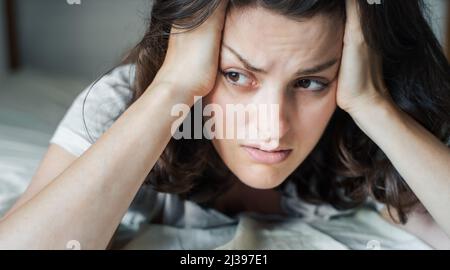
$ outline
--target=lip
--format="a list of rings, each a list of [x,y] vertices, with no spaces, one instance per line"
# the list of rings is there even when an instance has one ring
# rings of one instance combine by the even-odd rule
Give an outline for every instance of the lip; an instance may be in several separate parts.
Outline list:
[[[260,149],[256,147],[248,146],[243,145],[242,147],[247,153],[250,157],[252,159],[257,162],[265,164],[275,164],[280,163],[287,159],[293,150],[289,149],[277,149],[270,151],[265,151]]]

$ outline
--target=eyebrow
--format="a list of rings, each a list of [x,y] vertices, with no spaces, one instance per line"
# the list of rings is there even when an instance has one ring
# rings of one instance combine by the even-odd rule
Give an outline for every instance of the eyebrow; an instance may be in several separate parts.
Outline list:
[[[303,76],[315,74],[328,69],[335,65],[338,61],[338,59],[336,58],[310,68],[302,69],[296,72],[294,76]],[[230,52],[234,54],[245,67],[247,69],[253,72],[265,74],[269,73],[267,71],[261,68],[255,67],[254,65],[250,64],[248,60],[247,60],[242,56],[235,50],[229,46],[225,44],[222,44],[224,48],[228,49]]]
[[[225,44],[223,44],[223,46],[236,56],[245,67],[251,71],[258,73],[262,73],[265,74],[268,72],[264,70],[265,69],[255,67],[254,65],[250,64],[248,60],[247,60],[232,48]]]
[[[332,67],[338,62],[338,59],[335,58],[326,62],[310,68],[300,70],[294,75],[299,76],[303,76],[310,75],[314,74],[319,73]]]

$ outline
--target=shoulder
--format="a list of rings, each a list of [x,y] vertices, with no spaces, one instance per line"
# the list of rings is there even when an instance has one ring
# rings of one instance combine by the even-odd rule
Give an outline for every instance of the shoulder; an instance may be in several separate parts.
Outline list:
[[[79,156],[97,140],[131,104],[133,97],[133,85],[135,73],[135,65],[124,65],[116,68],[103,76],[83,90],[76,98],[60,123],[50,142],[58,145],[75,155]]]
[[[74,103],[74,105],[78,103],[84,103],[85,110],[90,110],[102,108],[106,108],[111,111],[117,111],[123,109],[128,106],[131,101],[133,96],[134,76],[135,70],[134,65],[126,65],[124,66],[119,66],[101,77],[95,82],[85,89],[77,98]]]
[[[118,67],[99,79],[99,80],[83,91],[75,101],[72,107],[76,107],[77,112],[75,112],[79,117],[81,112],[85,122],[92,131],[91,137],[95,140],[110,127],[115,120],[126,110],[131,103],[133,96],[134,66],[130,65]]]

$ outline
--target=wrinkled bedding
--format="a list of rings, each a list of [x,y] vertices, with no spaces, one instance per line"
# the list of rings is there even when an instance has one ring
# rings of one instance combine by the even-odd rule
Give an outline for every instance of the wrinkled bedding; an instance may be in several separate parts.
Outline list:
[[[172,250],[187,250],[206,249],[229,250],[345,250],[353,249],[360,250],[426,250],[431,248],[414,236],[390,224],[381,218],[374,209],[363,208],[353,213],[328,220],[321,219],[307,220],[299,218],[282,218],[262,216],[246,213],[239,216],[238,224],[211,228],[207,230],[192,228],[178,228],[165,225],[148,225],[123,249]]]
[[[20,194],[24,191],[48,146],[48,142],[59,122],[75,97],[89,83],[85,80],[69,78],[61,76],[56,76],[31,70],[25,70],[14,74],[0,77],[0,217],[4,214],[12,205]]]

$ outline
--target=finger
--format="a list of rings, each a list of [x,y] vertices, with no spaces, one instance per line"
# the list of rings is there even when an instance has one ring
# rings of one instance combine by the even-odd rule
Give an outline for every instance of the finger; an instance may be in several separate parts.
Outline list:
[[[213,14],[199,27],[203,27],[207,28],[211,27],[216,28],[221,31],[222,30],[223,30],[225,20],[226,12],[228,4],[228,0],[220,0],[218,7],[214,10]]]
[[[227,8],[228,4],[228,0],[220,0],[219,4],[213,12],[207,19],[207,20],[200,25],[195,29],[192,31],[187,30],[182,28],[175,27],[173,26],[171,30],[172,35],[173,34],[177,34],[191,32],[202,32],[207,31],[211,29],[219,31],[223,30],[226,13]]]
[[[345,33],[346,37],[346,41],[355,41],[359,42],[364,41],[363,33],[361,23],[361,16],[359,11],[358,6],[357,0],[346,0],[346,17],[347,15],[346,24],[346,31]]]

